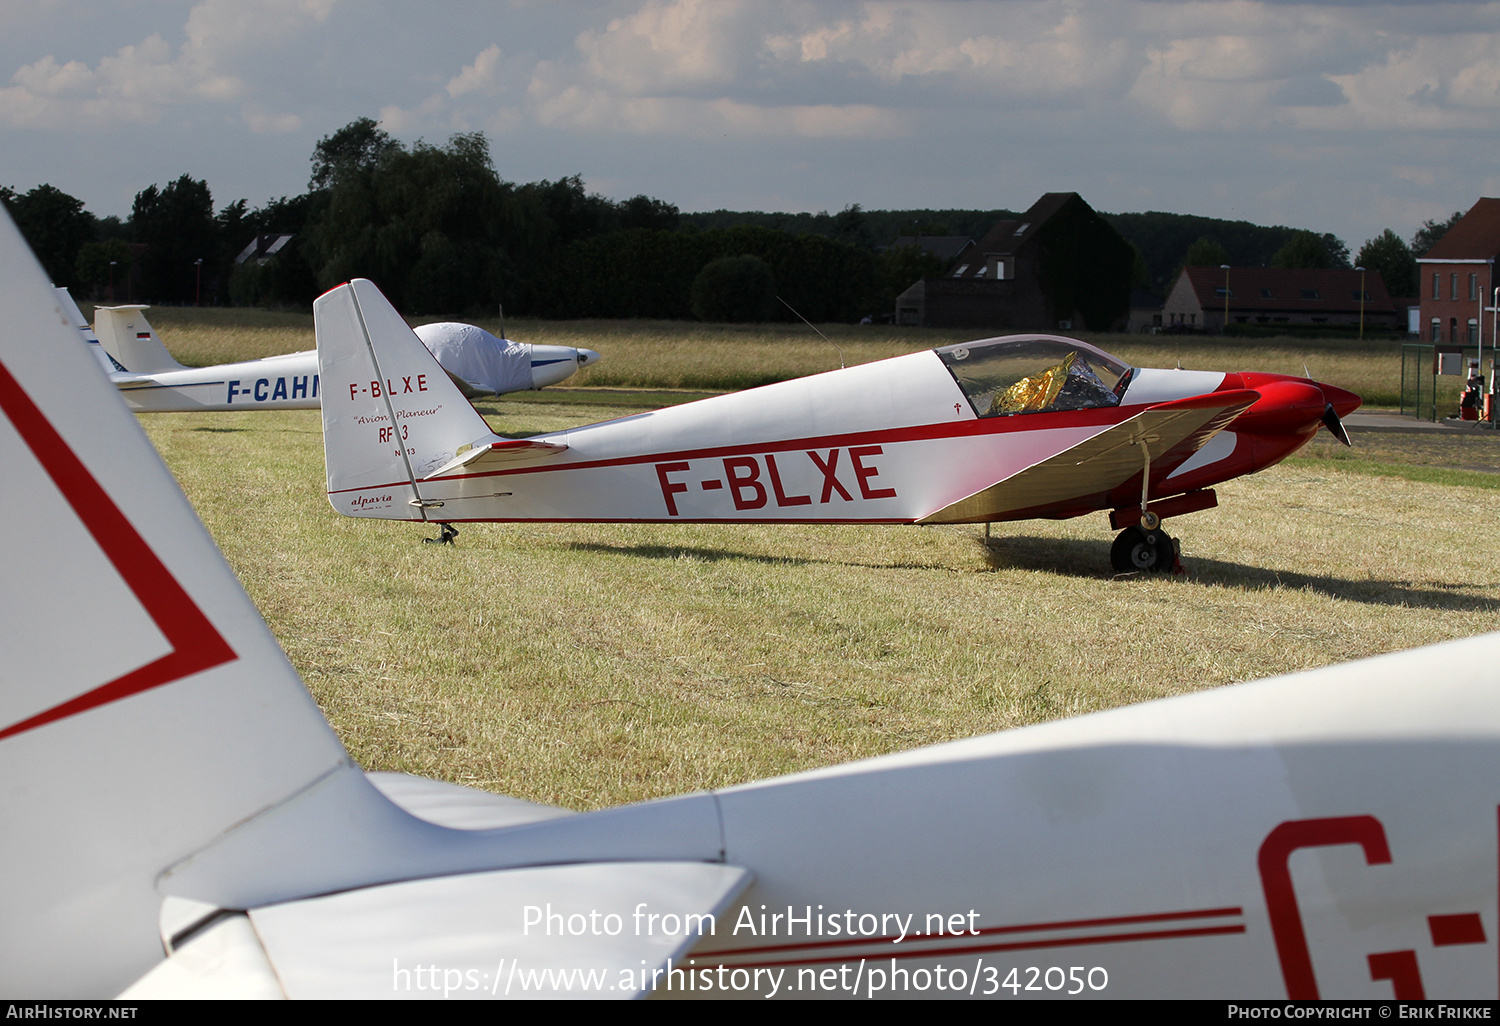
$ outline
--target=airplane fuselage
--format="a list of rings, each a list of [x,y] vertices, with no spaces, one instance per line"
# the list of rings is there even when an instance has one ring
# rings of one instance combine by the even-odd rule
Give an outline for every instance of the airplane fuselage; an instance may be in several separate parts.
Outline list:
[[[516,465],[426,477],[456,456],[450,447],[431,453],[411,442],[438,399],[424,386],[407,392],[394,380],[392,397],[408,443],[423,501],[440,503],[444,521],[916,522],[997,481],[1005,480],[1161,403],[1279,383],[1298,400],[1319,390],[1313,383],[1275,376],[1138,369],[1118,406],[982,418],[935,353],[928,351],[536,437],[533,442],[567,447],[565,452]],[[1191,492],[1274,464],[1307,442],[1320,426],[1325,404],[1320,397],[1298,406],[1281,396],[1263,396],[1233,424],[1189,455],[1152,472],[1151,498]],[[396,478],[331,491],[334,508],[353,515],[423,520]],[[1080,495],[1075,503],[986,511],[983,521],[1074,515],[1139,502],[1140,474],[1118,487]],[[330,396],[329,403],[360,403],[369,397],[366,391]],[[370,424],[369,443],[390,443],[379,422]]]
[[[301,409],[318,409],[321,405],[321,389],[316,350],[203,368],[184,368],[145,374],[116,374],[111,376],[130,408],[136,412],[168,412]],[[597,353],[565,346],[531,345],[531,389],[538,389],[564,381],[584,363],[599,359]]]

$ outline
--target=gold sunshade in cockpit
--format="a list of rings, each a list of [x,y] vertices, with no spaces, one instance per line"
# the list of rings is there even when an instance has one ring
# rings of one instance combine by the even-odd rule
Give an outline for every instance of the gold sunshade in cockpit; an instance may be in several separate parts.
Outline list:
[[[1036,375],[1022,378],[995,396],[989,411],[990,415],[1002,415],[1046,410],[1056,399],[1078,355],[1076,351],[1068,354],[1062,362]]]

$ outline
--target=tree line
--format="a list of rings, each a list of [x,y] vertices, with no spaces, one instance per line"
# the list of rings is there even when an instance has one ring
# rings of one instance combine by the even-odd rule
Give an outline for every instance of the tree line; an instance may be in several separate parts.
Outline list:
[[[1464,214],[1459,210],[1446,218],[1425,221],[1408,242],[1390,228],[1364,243],[1351,259],[1348,245],[1335,236],[1282,226],[1264,227],[1241,221],[1225,221],[1190,215],[1159,213],[1103,215],[1137,248],[1137,285],[1163,293],[1171,288],[1183,266],[1221,266],[1331,269],[1361,266],[1380,273],[1391,297],[1415,297],[1418,293],[1417,262]]]
[[[979,238],[1010,210],[863,211],[856,203],[835,214],[681,213],[675,205],[642,194],[619,202],[586,191],[580,176],[515,185],[498,176],[483,133],[455,134],[446,145],[402,144],[362,117],[319,141],[312,152],[308,190],[252,209],[243,198],[215,210],[209,185],[188,175],[137,193],[128,219],[95,217],[75,198],[45,183],[25,193],[0,187],[3,200],[54,281],[83,298],[124,298],[128,281],[138,302],[307,308],[320,292],[352,277],[370,277],[406,314],[487,313],[502,304],[512,314],[557,318],[661,318],[668,319],[853,321],[890,315],[898,294],[922,277],[944,274],[945,265],[919,248],[885,245],[898,236],[951,235]],[[1183,265],[1350,266],[1348,248],[1331,235],[1183,215],[1151,213],[1103,215],[1136,249],[1136,284],[1164,292]],[[1415,258],[1440,237],[1453,220],[1426,223],[1409,245],[1390,230],[1361,248],[1355,262],[1381,271],[1393,295],[1415,294]],[[292,240],[268,261],[235,261],[256,239],[289,234]]]

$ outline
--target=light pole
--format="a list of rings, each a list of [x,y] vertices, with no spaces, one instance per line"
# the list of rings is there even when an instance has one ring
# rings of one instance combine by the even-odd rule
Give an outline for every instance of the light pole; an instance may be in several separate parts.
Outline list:
[[[201,266],[203,262],[202,257],[195,260],[196,275],[195,292],[195,307],[201,306]]]
[[[1354,269],[1361,273],[1360,303],[1359,338],[1363,341],[1364,327],[1365,295],[1366,270],[1363,266],[1359,266]]]
[[[1225,272],[1224,299],[1224,309],[1223,324],[1221,330],[1221,334],[1227,335],[1228,320],[1229,314],[1229,298],[1230,294],[1229,283],[1229,277],[1230,265],[1225,264],[1220,266]]]

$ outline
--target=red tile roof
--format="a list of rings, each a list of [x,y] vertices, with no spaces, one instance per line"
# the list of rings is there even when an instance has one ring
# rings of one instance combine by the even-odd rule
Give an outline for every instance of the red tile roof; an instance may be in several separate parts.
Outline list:
[[[1422,259],[1428,261],[1479,259],[1490,259],[1500,255],[1500,198],[1481,198],[1432,248]]]
[[[1356,312],[1361,308],[1358,297],[1362,272],[1342,269],[1229,268],[1228,275],[1230,292],[1228,308],[1232,311],[1323,311]],[[1224,288],[1226,272],[1221,268],[1189,267],[1184,269],[1200,306],[1206,310],[1223,309],[1225,298],[1218,290]],[[1363,272],[1365,289],[1369,297],[1363,305],[1367,313],[1393,311],[1393,302],[1378,271]],[[1305,298],[1304,292],[1316,293],[1316,298]]]

